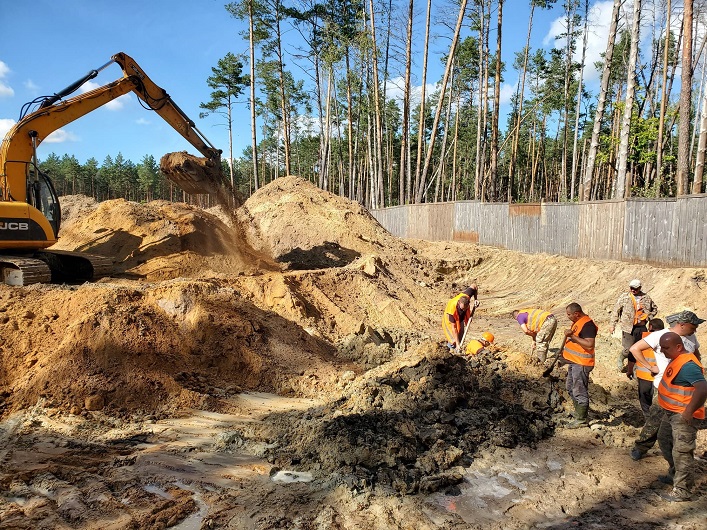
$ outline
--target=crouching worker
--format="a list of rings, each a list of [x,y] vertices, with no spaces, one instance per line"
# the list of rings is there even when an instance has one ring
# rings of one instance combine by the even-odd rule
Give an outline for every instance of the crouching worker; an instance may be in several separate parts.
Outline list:
[[[490,353],[488,348],[495,338],[493,334],[489,332],[484,332],[479,339],[473,339],[469,341],[466,347],[466,354],[471,356],[481,354]]]
[[[590,373],[593,369],[595,364],[595,344],[598,328],[592,319],[584,313],[581,306],[576,303],[572,303],[567,306],[566,311],[568,317],[573,324],[571,328],[565,331],[566,340],[562,354],[568,366],[568,370],[566,382],[566,389],[573,402],[575,411],[574,420],[568,424],[566,428],[577,428],[588,425],[589,395],[588,390]]]

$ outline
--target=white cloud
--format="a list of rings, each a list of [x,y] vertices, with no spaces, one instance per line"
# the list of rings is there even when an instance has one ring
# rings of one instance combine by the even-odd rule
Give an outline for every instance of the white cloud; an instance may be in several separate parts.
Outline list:
[[[39,91],[39,86],[34,83],[31,79],[28,79],[24,84],[25,88],[31,92],[35,93]]]
[[[585,63],[584,82],[590,82],[598,80],[602,74],[593,66],[597,62],[602,61],[601,55],[605,52],[607,43],[613,8],[613,0],[602,0],[590,7]],[[561,39],[555,39],[556,36],[566,32],[565,17],[558,17],[552,24],[543,41],[543,45],[552,45],[557,48],[563,47],[566,43]],[[583,36],[579,36],[577,42],[574,59],[578,63],[581,59],[583,41]]]
[[[403,95],[404,91],[404,78],[399,76],[394,78],[389,79],[386,85],[386,95],[387,99],[392,99],[396,101],[402,110]],[[419,105],[421,100],[422,86],[411,86],[411,92],[410,103],[412,109]],[[438,89],[438,85],[427,83],[425,90],[425,97],[427,98]]]
[[[58,129],[52,133],[44,139],[44,143],[55,143],[74,142],[80,139],[74,134],[68,131],[62,129]]]
[[[516,88],[508,83],[503,83],[501,87],[500,98],[500,105],[511,103],[511,98],[515,95]]]
[[[126,94],[114,100],[110,101],[103,106],[108,109],[114,111],[121,110],[127,100],[128,94]],[[103,86],[96,83],[92,81],[88,81],[82,85],[79,90],[81,93],[85,93],[94,90]]]
[[[0,118],[0,137],[4,137],[7,132],[16,124],[15,120],[6,118]]]
[[[0,97],[10,97],[14,95],[14,90],[2,80],[9,74],[10,70],[8,66],[2,61],[0,61]]]
[[[149,125],[151,122],[148,120],[144,118],[140,118],[135,121],[138,125]]]

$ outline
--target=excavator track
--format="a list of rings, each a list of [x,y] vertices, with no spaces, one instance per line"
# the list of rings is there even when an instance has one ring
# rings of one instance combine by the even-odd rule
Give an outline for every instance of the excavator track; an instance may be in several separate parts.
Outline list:
[[[47,264],[42,260],[24,257],[0,255],[0,269],[2,272],[2,281],[7,284],[16,286],[27,285],[35,283],[50,283],[52,277],[51,270]]]
[[[37,283],[72,283],[90,281],[111,275],[113,268],[113,263],[111,259],[101,256],[80,252],[53,250],[40,250],[29,256],[18,256],[0,255],[0,269],[2,269],[2,279],[6,284],[19,286]]]

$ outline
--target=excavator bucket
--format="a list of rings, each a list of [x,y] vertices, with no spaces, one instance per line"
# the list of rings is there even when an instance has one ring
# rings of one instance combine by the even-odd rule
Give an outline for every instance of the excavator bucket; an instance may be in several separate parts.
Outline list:
[[[219,203],[225,206],[238,206],[233,191],[219,164],[210,159],[197,157],[185,152],[166,153],[160,160],[160,171],[170,180],[187,193],[192,194],[208,194],[215,198]]]

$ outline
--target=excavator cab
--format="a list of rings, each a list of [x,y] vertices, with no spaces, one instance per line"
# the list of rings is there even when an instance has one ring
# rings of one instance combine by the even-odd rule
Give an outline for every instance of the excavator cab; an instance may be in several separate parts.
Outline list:
[[[37,168],[30,171],[30,177],[27,181],[27,191],[28,203],[33,206],[42,213],[52,227],[54,234],[58,234],[61,222],[61,210],[59,200],[53,184],[48,175],[47,175]]]

